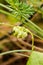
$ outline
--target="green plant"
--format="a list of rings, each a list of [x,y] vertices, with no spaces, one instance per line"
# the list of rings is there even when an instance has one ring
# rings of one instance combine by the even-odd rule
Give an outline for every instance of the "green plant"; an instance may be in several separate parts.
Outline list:
[[[43,39],[43,30],[33,23],[30,19],[28,19],[31,15],[33,15],[34,12],[36,11],[34,9],[32,5],[28,5],[26,3],[23,2],[23,3],[22,2],[19,2],[19,0],[15,1],[15,0],[6,0],[9,3],[9,6],[6,5],[6,6],[0,3],[0,6],[4,7],[5,8],[10,11],[8,12],[4,10],[0,9],[0,12],[2,12],[3,13],[13,17],[12,17],[17,19],[17,21],[21,21],[24,26],[27,27],[36,35]],[[10,12],[12,12],[10,13]],[[25,21],[25,20],[27,20]],[[26,22],[27,21],[27,22]]]
[[[43,15],[43,11],[39,5],[39,4],[37,4],[37,2],[39,3],[39,1],[36,2],[36,0],[35,1],[34,3],[33,0],[31,0],[31,4],[30,5],[28,5],[26,3],[23,2],[19,2],[19,0],[6,0],[6,2],[10,5],[6,5],[6,6],[4,4],[0,3],[0,6],[3,7],[8,10],[7,11],[2,9],[0,9],[0,13],[3,13],[5,14],[12,17],[12,18],[16,18],[17,21],[16,23],[19,21],[23,24],[23,26],[24,26],[29,29],[28,31],[32,35],[32,51],[31,51],[31,55],[29,59],[29,62],[27,63],[27,65],[33,65],[34,63],[37,63],[37,65],[43,65],[43,60],[41,62],[40,59],[43,59],[43,54],[38,52],[35,52],[33,51],[34,49],[33,45],[34,45],[34,38],[33,38],[33,35],[38,36],[39,38],[43,39],[43,30],[35,24],[28,18],[35,13],[34,12],[38,12],[38,13],[41,13]],[[8,52],[1,53],[0,55],[8,54],[8,53],[13,53],[13,52],[24,52],[25,51],[25,52],[29,52],[29,50],[13,50],[13,51],[8,51]],[[36,62],[33,60],[36,59]],[[15,29],[12,30],[16,31]],[[39,59],[36,58],[39,57]],[[40,64],[39,64],[39,61],[40,61]],[[30,31],[32,31],[31,33]],[[36,4],[37,4],[37,7]],[[18,31],[17,32],[18,33]],[[40,2],[41,3],[41,2]],[[35,7],[34,6],[35,6]],[[15,21],[14,21],[15,22]],[[41,56],[42,55],[42,56]]]

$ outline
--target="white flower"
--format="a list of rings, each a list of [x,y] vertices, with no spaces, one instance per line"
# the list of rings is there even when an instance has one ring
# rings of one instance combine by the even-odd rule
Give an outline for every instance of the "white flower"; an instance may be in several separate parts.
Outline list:
[[[13,31],[16,31],[14,32],[14,36],[16,36],[18,38],[25,38],[28,34],[28,29],[24,28],[26,27],[14,26]]]

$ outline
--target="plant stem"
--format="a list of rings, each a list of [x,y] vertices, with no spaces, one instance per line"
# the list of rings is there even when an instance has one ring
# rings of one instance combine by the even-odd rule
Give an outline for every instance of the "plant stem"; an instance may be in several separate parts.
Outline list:
[[[12,53],[23,52],[31,52],[31,50],[11,50],[13,51],[9,51],[1,53],[0,52],[0,56]]]
[[[23,16],[25,19],[26,20],[29,22],[24,22],[22,23],[26,24],[27,27],[32,31],[33,29],[34,34],[38,35],[39,37],[43,39],[43,30],[32,22],[32,21],[28,19],[24,16]]]
[[[10,11],[14,10],[0,3],[0,7],[3,7]]]

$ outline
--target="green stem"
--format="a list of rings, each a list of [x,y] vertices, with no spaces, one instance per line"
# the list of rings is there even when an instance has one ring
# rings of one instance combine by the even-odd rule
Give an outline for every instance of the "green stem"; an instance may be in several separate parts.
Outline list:
[[[13,51],[9,51],[1,53],[0,52],[0,56],[12,53],[23,52],[31,52],[31,50],[11,50]]]
[[[0,7],[3,7],[10,11],[12,11],[14,10],[0,3]]]
[[[35,34],[42,38],[43,40],[43,30],[32,22],[32,21],[28,19],[24,16],[23,16],[25,19],[26,20],[29,22],[22,22],[28,26],[28,29],[29,27],[31,31],[32,29],[34,33]]]
[[[24,22],[24,24],[26,24],[30,29],[31,30],[35,33],[33,34],[35,34],[42,38],[43,40],[43,30],[32,22],[32,21],[25,17],[25,15],[23,14],[18,10],[18,7],[17,9],[15,5],[14,7],[17,12],[19,12],[21,13],[18,13],[21,15],[22,14],[22,16],[26,21],[27,19],[28,23]],[[4,13],[13,17],[16,17],[14,15],[2,10],[0,10],[0,12]],[[6,6],[6,8],[7,8],[7,7]]]
[[[34,49],[34,34],[30,31],[28,32],[31,34],[32,38],[32,52]],[[23,25],[26,27],[29,27],[25,25],[27,24],[25,24]]]

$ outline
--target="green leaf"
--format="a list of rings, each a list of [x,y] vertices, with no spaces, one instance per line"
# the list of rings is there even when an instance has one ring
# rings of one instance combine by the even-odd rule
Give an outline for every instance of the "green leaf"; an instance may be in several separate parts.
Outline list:
[[[15,7],[15,3],[19,3],[19,0],[4,0],[7,2],[14,8]]]
[[[27,63],[27,65],[43,65],[43,53],[37,52],[32,52],[32,53]]]

